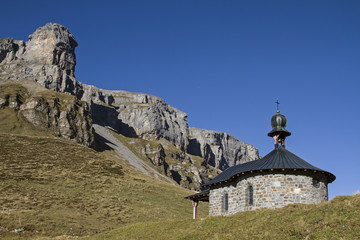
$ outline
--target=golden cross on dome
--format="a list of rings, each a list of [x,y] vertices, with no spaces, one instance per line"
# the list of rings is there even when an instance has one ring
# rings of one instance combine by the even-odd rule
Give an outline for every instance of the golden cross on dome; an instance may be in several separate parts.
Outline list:
[[[275,102],[277,105],[277,113],[280,113],[279,108],[279,104],[280,104],[278,100],[278,97],[276,102]]]

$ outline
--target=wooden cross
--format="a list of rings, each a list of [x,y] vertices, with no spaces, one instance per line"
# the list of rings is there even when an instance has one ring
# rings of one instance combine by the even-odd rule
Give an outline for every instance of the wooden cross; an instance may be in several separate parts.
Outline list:
[[[277,112],[279,112],[279,104],[280,104],[278,100],[278,97],[276,102],[275,102],[277,105]]]

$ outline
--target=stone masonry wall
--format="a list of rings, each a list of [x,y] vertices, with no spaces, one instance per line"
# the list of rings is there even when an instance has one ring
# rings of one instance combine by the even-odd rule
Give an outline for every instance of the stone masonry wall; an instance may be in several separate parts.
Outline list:
[[[321,175],[296,175],[292,173],[276,173],[270,174],[254,175],[250,177],[244,177],[239,179],[231,184],[219,186],[218,188],[211,189],[209,197],[209,216],[220,215],[230,215],[242,211],[254,210],[261,208],[279,208],[292,203],[299,203],[310,204],[323,202],[328,200],[327,182],[325,177]],[[253,196],[252,201],[250,195],[251,187],[252,185],[252,190]],[[227,194],[228,204],[225,203],[226,199],[225,194]]]

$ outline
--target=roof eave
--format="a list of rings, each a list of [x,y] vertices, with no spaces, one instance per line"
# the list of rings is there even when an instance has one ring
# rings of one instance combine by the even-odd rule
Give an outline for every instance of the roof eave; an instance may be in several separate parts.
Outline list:
[[[217,185],[220,185],[225,183],[232,182],[239,177],[242,176],[249,174],[265,173],[272,172],[276,171],[276,172],[280,171],[282,172],[286,171],[301,172],[301,171],[305,172],[320,173],[325,174],[329,183],[333,182],[336,178],[332,173],[326,171],[322,171],[310,169],[296,168],[290,168],[292,169],[286,168],[272,168],[270,169],[266,169],[254,170],[238,173],[231,176],[228,179],[221,181],[208,184],[206,183],[200,186],[203,187],[209,187]]]

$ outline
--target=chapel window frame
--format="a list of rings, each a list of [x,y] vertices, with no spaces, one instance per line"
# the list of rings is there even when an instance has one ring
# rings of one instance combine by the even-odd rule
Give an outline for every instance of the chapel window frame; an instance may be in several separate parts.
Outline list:
[[[247,206],[253,206],[254,204],[254,189],[252,184],[249,184],[246,189],[246,195],[245,193],[246,199],[245,197],[246,205]]]
[[[229,196],[228,192],[225,192],[223,195],[223,212],[227,212],[229,209]]]

